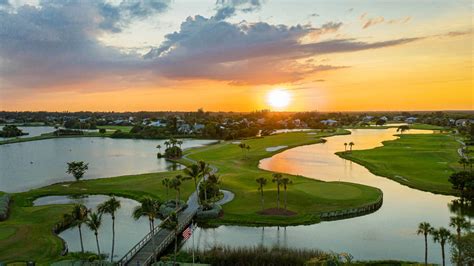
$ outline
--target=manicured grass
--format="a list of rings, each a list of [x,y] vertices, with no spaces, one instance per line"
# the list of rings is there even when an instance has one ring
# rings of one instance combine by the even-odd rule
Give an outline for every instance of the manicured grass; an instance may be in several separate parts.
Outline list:
[[[324,182],[299,176],[287,175],[293,182],[288,189],[288,209],[298,213],[294,216],[271,216],[257,214],[261,210],[260,197],[255,179],[259,177],[267,177],[268,183],[264,188],[265,208],[275,208],[277,195],[276,186],[272,181],[272,172],[258,169],[258,164],[260,160],[282,151],[268,152],[266,148],[281,145],[291,147],[321,142],[321,137],[332,135],[330,133],[320,133],[313,135],[302,133],[292,133],[275,135],[266,137],[246,140],[244,142],[252,147],[248,152],[242,151],[237,144],[227,142],[202,148],[198,148],[187,152],[189,158],[197,161],[203,160],[217,167],[221,176],[221,188],[235,192],[235,200],[223,206],[225,216],[211,222],[215,224],[277,225],[305,224],[319,222],[319,213],[356,207],[375,201],[381,195],[381,191],[375,188],[361,185],[342,182]],[[283,190],[281,196],[281,206],[283,209]],[[348,131],[338,131],[337,134],[346,134]]]
[[[98,129],[102,128],[115,131],[117,130],[121,130],[122,132],[129,133],[133,126],[119,126],[111,125],[108,125],[104,126],[97,126]]]
[[[422,190],[445,194],[455,194],[448,180],[450,174],[459,169],[458,160],[460,159],[457,150],[460,145],[453,136],[446,134],[406,134],[401,135],[399,139],[383,142],[384,146],[368,150],[356,150],[351,153],[341,152],[337,154],[342,157],[353,161],[365,166],[374,174],[387,177],[405,185]]]
[[[48,264],[53,261],[60,259],[60,255],[63,245],[60,238],[51,233],[53,226],[61,220],[63,214],[71,211],[71,205],[52,205],[32,207],[33,200],[41,196],[52,195],[97,194],[112,194],[137,200],[146,195],[156,198],[166,199],[166,190],[161,184],[161,180],[166,177],[172,177],[179,172],[167,172],[159,173],[123,176],[112,178],[60,183],[22,193],[13,194],[13,202],[9,219],[0,223],[0,261],[6,262],[34,260],[41,265]],[[193,190],[193,182],[185,182],[182,188],[181,194],[183,198],[187,198]],[[174,198],[174,191],[169,191],[169,198]],[[15,234],[10,233],[14,230]]]
[[[413,123],[415,124],[409,124],[410,129],[427,130],[449,130],[449,128],[445,128],[445,127],[427,124]],[[388,125],[378,126],[374,124],[376,123],[372,123],[368,126],[349,126],[345,128],[352,129],[381,129],[394,128],[398,128],[398,126]]]
[[[57,138],[66,138],[87,137],[109,137],[113,132],[100,133],[96,132],[84,132],[84,134],[82,135],[69,135],[57,136],[52,133],[46,133],[39,136],[21,138],[17,138],[0,141],[0,145],[15,143],[34,141],[50,139]]]

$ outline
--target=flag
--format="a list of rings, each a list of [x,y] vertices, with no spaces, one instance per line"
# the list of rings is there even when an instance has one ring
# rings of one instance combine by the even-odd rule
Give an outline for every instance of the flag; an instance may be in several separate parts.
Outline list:
[[[192,233],[192,225],[192,224],[188,226],[190,227],[188,227],[183,231],[182,235],[184,239],[185,240],[189,239],[191,237]]]

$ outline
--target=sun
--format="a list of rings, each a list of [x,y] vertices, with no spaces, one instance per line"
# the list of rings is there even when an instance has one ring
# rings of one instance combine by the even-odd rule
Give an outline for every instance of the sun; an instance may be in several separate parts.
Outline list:
[[[267,95],[267,102],[271,107],[279,109],[288,106],[291,100],[291,94],[287,91],[284,89],[278,88],[270,91]]]

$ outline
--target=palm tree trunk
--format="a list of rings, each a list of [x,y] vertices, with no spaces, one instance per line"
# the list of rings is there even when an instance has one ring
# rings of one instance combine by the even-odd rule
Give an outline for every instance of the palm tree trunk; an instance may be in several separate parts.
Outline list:
[[[278,184],[277,186],[277,209],[279,209],[280,197],[280,188]]]
[[[79,223],[78,227],[80,239],[81,248],[81,252],[84,253],[83,240],[82,235],[81,226]]]
[[[113,261],[114,252],[115,236],[115,218],[116,217],[112,216],[112,243],[111,258],[110,258],[112,263]]]
[[[205,202],[206,201],[207,203],[207,184],[204,189]]]
[[[196,192],[197,197],[198,205],[200,205],[200,200],[198,186],[197,181],[198,180],[194,179],[195,184]]]
[[[95,234],[95,235],[98,252],[98,256],[99,255],[101,254],[100,249],[98,238],[98,234],[96,230],[94,234]]]
[[[261,198],[262,212],[264,209],[264,201],[263,188],[261,188]]]
[[[179,198],[179,192],[177,189],[176,194],[176,203],[175,201],[176,207],[175,205],[176,211],[177,211],[179,207],[179,202],[178,204]]]
[[[425,265],[427,265],[428,249],[427,238],[427,234],[424,234],[425,240]]]
[[[151,225],[152,240],[153,250],[153,257],[152,261],[156,260],[155,259],[156,245],[155,241],[154,228],[154,219],[152,219],[151,221],[150,219]]]
[[[285,191],[284,205],[285,210],[287,210],[287,190],[285,186],[284,193]]]
[[[441,245],[442,255],[442,265],[445,266],[445,255],[444,244]]]

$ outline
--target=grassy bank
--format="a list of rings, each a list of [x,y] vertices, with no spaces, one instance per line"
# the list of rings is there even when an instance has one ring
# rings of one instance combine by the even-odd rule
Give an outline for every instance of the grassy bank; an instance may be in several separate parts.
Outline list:
[[[90,137],[109,137],[113,132],[100,133],[96,132],[84,132],[84,134],[82,135],[67,135],[57,136],[52,133],[46,133],[39,136],[20,138],[16,138],[5,140],[0,141],[0,145],[10,144],[15,143],[25,142],[42,140],[58,138],[69,138]]]
[[[187,156],[194,160],[203,160],[217,167],[221,176],[221,188],[235,192],[235,200],[223,206],[225,215],[219,219],[211,222],[215,224],[275,225],[311,224],[319,221],[319,213],[324,212],[358,207],[376,200],[381,195],[381,191],[375,188],[356,184],[341,182],[324,182],[306,178],[301,176],[287,175],[293,182],[288,189],[288,209],[298,214],[291,216],[279,216],[261,215],[260,197],[255,179],[259,177],[266,177],[268,182],[264,189],[265,208],[275,208],[277,195],[275,184],[271,182],[271,172],[258,169],[258,164],[261,159],[271,156],[283,150],[271,152],[265,149],[269,147],[280,146],[287,146],[287,149],[297,146],[318,143],[322,137],[330,136],[334,133],[320,133],[314,135],[302,132],[274,135],[262,138],[250,139],[244,142],[252,147],[248,152],[241,150],[236,143],[228,142],[188,151]],[[337,134],[347,134],[347,131],[338,131]],[[281,196],[283,204],[283,191]]]
[[[410,129],[425,130],[449,130],[449,128],[445,128],[445,127],[427,124],[424,124],[416,123],[414,124],[410,124],[408,125]],[[384,129],[393,128],[397,128],[400,126],[389,125],[391,124],[380,126],[375,125],[375,123],[372,123],[368,125],[370,126],[349,126],[344,128],[351,129]]]
[[[421,190],[444,194],[455,194],[448,180],[450,174],[459,169],[458,161],[459,157],[457,151],[459,144],[452,135],[444,134],[423,134],[417,135],[406,134],[401,135],[399,139],[383,142],[384,146],[375,148],[370,150],[356,150],[351,153],[338,152],[338,155],[367,167],[374,174],[387,177],[405,185]]]
[[[65,258],[60,256],[63,246],[61,239],[52,232],[53,226],[61,220],[64,213],[71,211],[72,205],[60,205],[32,206],[32,202],[39,197],[49,195],[71,195],[94,194],[112,194],[134,199],[139,199],[146,195],[156,198],[166,199],[166,190],[161,184],[161,180],[166,177],[172,177],[179,172],[158,173],[124,176],[112,178],[60,183],[22,193],[13,194],[13,201],[9,219],[0,223],[0,261],[7,262],[35,260],[40,265],[48,265],[53,261]],[[186,182],[182,188],[182,197],[188,197],[193,190],[193,182]],[[170,197],[175,195],[171,190]]]

